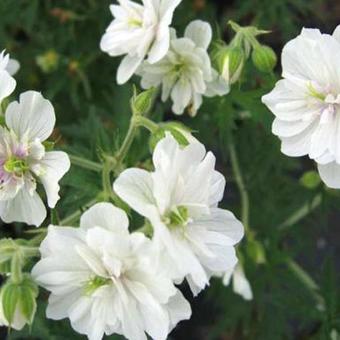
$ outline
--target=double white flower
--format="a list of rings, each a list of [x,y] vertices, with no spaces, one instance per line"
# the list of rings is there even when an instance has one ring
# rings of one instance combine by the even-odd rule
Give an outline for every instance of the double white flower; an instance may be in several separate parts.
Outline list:
[[[142,234],[137,232],[130,234],[128,230],[128,219],[125,212],[108,203],[98,203],[82,215],[79,228],[50,226],[47,235],[40,248],[42,258],[33,269],[32,274],[39,284],[51,291],[46,317],[58,320],[68,317],[74,329],[78,332],[87,335],[90,340],[100,340],[104,335],[121,334],[132,340],[147,340],[145,332],[157,340],[166,339],[169,332],[179,321],[190,317],[191,311],[189,304],[175,287],[170,279],[162,274],[162,269],[153,264],[154,251],[151,241]]]
[[[183,38],[177,38],[174,30],[172,30],[172,37],[169,51],[164,58],[157,63],[151,63],[146,61],[138,72],[142,77],[141,86],[146,89],[154,87],[162,86],[162,100],[166,101],[170,96],[173,102],[172,111],[177,114],[182,114],[187,107],[193,117],[202,103],[202,96],[208,96],[223,95],[229,93],[229,87],[226,81],[224,81],[212,67],[209,55],[207,51],[212,38],[212,30],[209,24],[199,20],[191,22],[187,27]]]
[[[198,294],[209,282],[210,277],[214,274],[218,275],[234,267],[237,261],[234,245],[240,241],[243,236],[243,226],[234,216],[231,212],[218,208],[218,203],[223,197],[225,182],[223,175],[215,170],[215,156],[210,152],[206,153],[204,146],[198,142],[190,144],[182,149],[172,136],[168,135],[158,143],[154,151],[153,160],[155,171],[151,173],[141,169],[134,168],[125,170],[114,183],[114,191],[135,210],[149,220],[154,230],[153,241],[158,250],[157,254],[160,264],[177,283],[186,278],[194,294]]]
[[[147,57],[150,63],[154,63],[162,59],[169,49],[169,43],[170,37],[169,26],[172,20],[174,10],[182,0],[142,0],[143,5],[127,0],[118,0],[119,5],[111,5],[110,9],[115,19],[110,24],[101,40],[100,46],[102,50],[112,56],[126,55],[118,68],[117,79],[118,84],[122,84],[129,80],[143,60]]]
[[[2,101],[2,100],[10,95],[14,90],[16,86],[16,82],[14,78],[11,76],[13,75],[17,72],[19,68],[19,64],[16,60],[12,59],[10,59],[8,54],[7,53],[6,55],[4,50],[0,55],[0,105]]]
[[[338,26],[333,35],[323,34],[317,29],[303,29],[300,35],[286,44],[283,50],[282,57],[283,79],[278,82],[272,92],[263,97],[263,101],[276,116],[273,125],[273,133],[279,136],[282,142],[282,152],[287,155],[295,157],[307,155],[318,163],[318,167],[321,178],[329,187],[340,188],[340,26]]]
[[[7,223],[16,221],[38,226],[42,223],[46,216],[46,209],[36,190],[37,180],[41,182],[45,189],[49,207],[54,208],[59,198],[59,187],[58,182],[68,170],[70,166],[70,162],[66,153],[58,151],[46,152],[44,143],[51,134],[55,124],[55,115],[53,105],[39,93],[32,90],[21,94],[19,102],[13,102],[8,105],[5,115],[6,127],[0,127],[0,218]]]

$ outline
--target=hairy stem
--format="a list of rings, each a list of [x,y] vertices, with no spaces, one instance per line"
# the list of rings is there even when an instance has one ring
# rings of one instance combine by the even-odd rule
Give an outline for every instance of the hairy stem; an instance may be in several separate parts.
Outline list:
[[[69,156],[72,164],[83,168],[89,170],[91,170],[97,172],[101,172],[103,167],[102,166],[101,164],[94,162],[78,156],[70,155]]]
[[[244,226],[246,233],[250,236],[252,235],[249,224],[249,196],[245,186],[237,155],[234,143],[230,137],[229,147],[230,157],[232,168],[238,188],[240,193],[242,210],[241,217],[242,222]]]
[[[285,231],[297,223],[304,218],[313,211],[321,204],[322,200],[322,195],[318,193],[311,202],[307,202],[290,216],[283,222],[277,228],[281,231]]]
[[[298,264],[293,260],[292,259],[288,259],[286,263],[289,269],[296,277],[306,288],[311,294],[314,298],[317,303],[317,307],[321,309],[325,309],[325,303],[324,298],[320,295],[319,291],[319,287],[312,277]]]

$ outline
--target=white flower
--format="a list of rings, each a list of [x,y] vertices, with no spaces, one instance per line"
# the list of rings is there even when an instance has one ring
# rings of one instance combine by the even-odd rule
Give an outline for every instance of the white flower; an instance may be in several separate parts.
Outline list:
[[[182,114],[186,108],[189,108],[189,113],[194,116],[202,103],[202,95],[206,96],[223,95],[229,92],[229,86],[216,71],[212,68],[210,59],[207,50],[212,38],[212,30],[210,24],[197,20],[190,23],[185,30],[184,38],[176,38],[176,34],[172,30],[172,37],[170,45],[170,49],[165,57],[157,63],[152,64],[146,61],[142,66],[138,72],[142,77],[141,86],[146,89],[153,87],[162,86],[162,100],[166,101],[170,96],[173,102],[172,110],[176,114]]]
[[[119,5],[111,5],[110,9],[115,19],[110,24],[102,38],[100,45],[102,50],[112,56],[126,55],[119,66],[117,76],[117,83],[122,84],[129,80],[143,60],[147,57],[150,63],[155,63],[165,56],[168,50],[170,37],[169,26],[172,20],[174,10],[182,0],[142,0],[143,5],[127,0],[118,0]]]
[[[6,55],[4,50],[0,55],[0,105],[2,101],[2,100],[10,95],[14,90],[16,86],[16,82],[14,78],[11,76],[16,73],[20,66],[18,62],[14,59],[10,59],[8,54]]]
[[[16,330],[20,330],[25,326],[27,322],[27,318],[23,315],[20,309],[20,308],[18,303],[14,313],[13,319],[11,323],[11,328]],[[9,323],[8,322],[4,315],[2,301],[2,296],[0,292],[0,326],[9,327]]]
[[[278,82],[272,92],[263,97],[263,101],[276,116],[273,125],[273,133],[279,136],[282,142],[282,152],[289,156],[295,157],[307,155],[318,163],[318,168],[322,179],[329,187],[340,188],[340,51],[340,25],[332,35],[322,34],[318,29],[303,29],[299,36],[287,43],[283,50],[282,57],[283,79]]]
[[[169,332],[179,321],[190,317],[191,311],[190,306],[168,277],[163,275],[153,263],[153,248],[150,240],[139,232],[128,234],[128,219],[124,211],[108,203],[98,203],[81,216],[80,228],[49,226],[47,235],[40,248],[42,259],[33,267],[32,274],[37,282],[51,292],[47,309],[47,317],[56,320],[68,317],[74,329],[81,334],[86,334],[90,340],[102,339],[103,335],[120,334],[131,340],[147,339],[145,332],[157,340],[166,339]]]
[[[43,143],[52,133],[55,123],[55,115],[53,107],[40,93],[31,91],[20,94],[20,102],[13,102],[9,104],[5,113],[6,127],[0,127],[0,218],[7,223],[15,221],[39,226],[46,217],[46,208],[36,191],[37,179],[41,182],[45,189],[49,207],[54,208],[59,198],[59,187],[58,182],[68,170],[70,166],[70,162],[66,153],[58,151],[47,152]]]
[[[223,284],[227,286],[230,284],[231,278],[232,278],[233,289],[234,293],[235,293],[241,296],[246,300],[248,301],[253,299],[253,294],[252,289],[249,282],[246,277],[243,269],[240,263],[238,263],[235,268],[233,268],[225,273],[223,279]]]
[[[225,185],[225,180],[222,174],[214,170],[215,164],[215,156],[210,152],[206,153],[204,146],[200,142],[192,143],[182,149],[172,135],[168,134],[157,145],[154,151],[153,160],[155,171],[151,173],[141,169],[128,169],[123,172],[114,183],[114,190],[121,198],[135,210],[149,220],[154,230],[153,242],[158,248],[159,261],[173,279],[179,282],[186,278],[194,294],[198,294],[209,282],[210,276],[225,271],[234,267],[237,261],[234,245],[240,241],[243,236],[243,227],[230,211],[217,208],[218,202],[222,199]]]

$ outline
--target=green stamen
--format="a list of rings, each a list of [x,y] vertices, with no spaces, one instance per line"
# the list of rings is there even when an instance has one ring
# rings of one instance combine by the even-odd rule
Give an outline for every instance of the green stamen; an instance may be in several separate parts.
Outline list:
[[[85,294],[89,296],[90,295],[91,295],[99,288],[110,283],[111,281],[110,279],[97,276],[96,276],[86,283],[85,287],[84,288]]]
[[[137,19],[131,18],[130,20],[129,18],[128,25],[131,27],[142,27],[142,21]]]
[[[9,173],[14,173],[20,175],[22,174],[29,169],[29,168],[25,160],[16,158],[17,157],[11,157],[5,162],[4,166],[4,170]]]
[[[180,206],[170,211],[165,217],[168,223],[167,224],[169,228],[173,227],[184,226],[187,222],[189,217],[189,213],[187,208],[184,206]]]
[[[326,97],[327,96],[322,93],[317,92],[316,90],[310,82],[307,86],[310,94],[311,96],[318,99],[322,101],[324,101]]]

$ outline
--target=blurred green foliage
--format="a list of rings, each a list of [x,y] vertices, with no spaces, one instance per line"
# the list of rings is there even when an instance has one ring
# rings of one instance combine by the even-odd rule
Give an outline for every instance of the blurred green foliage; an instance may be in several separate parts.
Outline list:
[[[219,170],[227,177],[227,188],[223,205],[241,217],[240,199],[232,173],[228,146],[233,138],[250,199],[250,226],[265,252],[266,263],[258,265],[247,248],[252,246],[246,239],[239,247],[244,259],[246,274],[254,290],[254,301],[246,302],[218,280],[214,280],[211,287],[192,302],[193,316],[191,320],[180,324],[169,338],[176,339],[274,340],[285,339],[337,339],[340,332],[339,265],[336,260],[339,253],[340,234],[338,230],[340,198],[337,192],[324,189],[313,176],[314,164],[307,159],[292,159],[281,154],[279,140],[271,134],[272,114],[261,104],[261,96],[272,88],[279,75],[279,66],[276,75],[262,75],[248,62],[240,83],[235,84],[230,94],[223,98],[206,99],[196,118],[180,117],[183,123],[198,132],[197,136],[217,157]],[[120,58],[110,58],[99,50],[100,38],[111,19],[108,0],[0,0],[0,50],[4,48],[22,64],[16,77],[18,84],[16,94],[31,88],[40,91],[54,103],[58,124],[54,136],[59,148],[98,162],[102,152],[111,153],[116,150],[126,131],[130,116],[129,100],[132,94],[132,83],[138,84],[137,78],[124,86],[117,86],[114,75]],[[215,38],[231,39],[231,33],[226,24],[229,18],[244,25],[255,25],[273,32],[263,38],[263,42],[273,47],[278,54],[286,41],[297,35],[302,26],[317,27],[332,33],[340,14],[340,6],[333,1],[313,0],[238,0],[230,1],[196,0],[184,0],[175,14],[173,25],[181,32],[190,21],[197,18],[209,21],[215,29]],[[62,197],[55,214],[63,218],[83,206],[101,190],[101,177],[96,173],[73,167],[63,181]],[[31,330],[10,333],[10,339],[82,339],[70,327],[68,321],[53,322],[44,317],[47,294],[41,291],[37,316]],[[146,132],[140,132],[127,161],[128,165],[142,164],[149,158],[149,145]],[[169,103],[163,105],[158,99],[151,116],[155,120],[174,120]],[[0,236],[26,237],[24,225],[1,226]],[[294,218],[301,207],[307,212],[311,206],[314,210],[302,218]],[[313,281],[290,263],[293,259],[309,274]],[[290,215],[292,220],[284,223]]]

